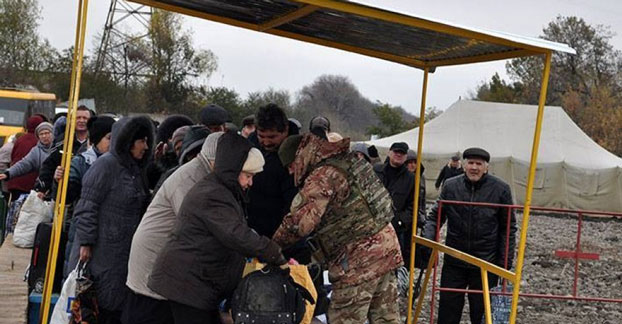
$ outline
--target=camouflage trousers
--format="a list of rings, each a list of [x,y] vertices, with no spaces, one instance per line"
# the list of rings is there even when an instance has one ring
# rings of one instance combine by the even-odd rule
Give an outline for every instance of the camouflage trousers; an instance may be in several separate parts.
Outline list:
[[[390,272],[376,279],[354,286],[333,289],[330,306],[328,312],[328,320],[330,324],[364,324],[368,319],[370,324],[399,324],[399,313],[397,299],[397,280],[395,270]]]

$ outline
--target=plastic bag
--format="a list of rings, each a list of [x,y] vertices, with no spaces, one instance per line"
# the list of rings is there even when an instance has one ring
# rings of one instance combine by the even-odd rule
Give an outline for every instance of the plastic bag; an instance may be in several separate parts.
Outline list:
[[[13,236],[13,244],[18,247],[26,248],[30,248],[33,246],[36,229],[39,223],[51,221],[53,205],[49,202],[44,201],[37,197],[37,193],[32,190],[24,202],[20,211],[17,224]]]
[[[68,324],[70,319],[71,313],[71,302],[75,299],[77,282],[80,264],[69,274],[69,275],[64,283],[62,288],[61,293],[56,303],[50,320],[50,324]]]
[[[509,322],[511,308],[512,296],[496,294],[491,294],[491,315],[493,324],[508,324]],[[503,284],[501,284],[491,289],[490,288],[490,292],[503,292]],[[513,289],[511,284],[507,282],[505,290],[507,292],[511,292]],[[482,323],[486,323],[485,320],[485,313],[482,318]]]

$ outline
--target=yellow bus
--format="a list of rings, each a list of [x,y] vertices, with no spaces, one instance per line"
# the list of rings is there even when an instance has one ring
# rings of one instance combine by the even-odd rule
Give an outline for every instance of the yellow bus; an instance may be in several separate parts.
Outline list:
[[[49,120],[55,115],[56,95],[49,93],[41,93],[30,90],[8,89],[0,89],[0,146],[4,144],[11,135],[25,131],[26,122],[29,117],[35,114],[40,114],[46,116]]]

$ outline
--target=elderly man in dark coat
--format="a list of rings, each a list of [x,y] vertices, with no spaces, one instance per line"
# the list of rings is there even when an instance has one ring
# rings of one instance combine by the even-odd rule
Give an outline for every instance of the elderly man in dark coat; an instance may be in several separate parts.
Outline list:
[[[84,176],[80,200],[76,205],[74,215],[77,219],[76,236],[74,246],[79,245],[80,261],[90,260],[88,265],[94,280],[100,313],[99,317],[100,323],[120,323],[125,298],[129,291],[125,284],[127,276],[127,267],[132,237],[149,202],[149,194],[144,169],[151,156],[154,138],[154,127],[150,119],[143,116],[120,119],[112,126],[111,150],[96,160]]]
[[[278,245],[267,237],[260,235],[246,225],[246,191],[253,183],[253,176],[263,170],[264,160],[260,151],[254,147],[243,137],[232,132],[226,132],[219,140],[216,153],[216,158],[213,172],[195,184],[182,203],[175,228],[166,245],[158,257],[148,285],[150,289],[169,300],[172,313],[176,324],[203,324],[220,323],[218,316],[218,306],[221,301],[230,297],[241,278],[245,262],[244,257],[257,257],[263,262],[280,265],[286,263]]]

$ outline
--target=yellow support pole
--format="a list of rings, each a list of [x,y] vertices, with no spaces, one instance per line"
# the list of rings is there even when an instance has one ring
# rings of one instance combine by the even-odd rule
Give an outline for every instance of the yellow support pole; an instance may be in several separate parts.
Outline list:
[[[485,320],[486,324],[492,324],[491,307],[490,300],[489,285],[487,272],[486,270],[482,268],[481,271],[482,288],[483,294],[484,305],[485,315]]]
[[[425,111],[427,91],[429,68],[425,67],[424,70],[424,76],[422,90],[422,95],[420,113],[417,154],[416,164],[415,179],[414,202],[413,214],[411,244],[409,271],[409,289],[408,308],[407,323],[411,323],[412,316],[413,294],[414,271],[415,249],[415,243],[414,236],[416,236],[419,202],[421,175],[420,173],[422,156],[423,134],[425,119]]]
[[[421,288],[420,296],[418,298],[417,306],[415,311],[414,320],[413,318],[414,323],[417,323],[422,309],[424,299],[427,289],[431,275],[432,270],[438,256],[438,250],[433,248],[428,265],[426,271],[424,280],[423,285]]]
[[[50,308],[51,297],[56,268],[56,262],[64,217],[66,194],[66,185],[69,175],[69,169],[75,129],[76,112],[79,94],[86,29],[86,24],[88,8],[88,0],[80,0],[78,7],[77,25],[76,32],[69,99],[69,106],[67,120],[68,126],[65,131],[62,161],[61,165],[65,171],[62,180],[59,184],[56,199],[54,211],[55,211],[53,228],[46,267],[46,272],[41,306],[39,314],[39,323],[44,324],[48,323]]]
[[[524,260],[530,211],[537,161],[543,117],[550,71],[552,52],[547,52],[545,58],[545,63],[543,72],[542,81],[534,136],[526,192],[526,197],[524,207],[524,211],[521,228],[521,234],[517,259],[516,269],[513,292],[510,317],[510,324],[516,324],[517,310],[522,272]]]

